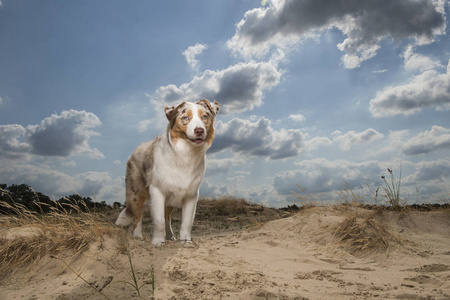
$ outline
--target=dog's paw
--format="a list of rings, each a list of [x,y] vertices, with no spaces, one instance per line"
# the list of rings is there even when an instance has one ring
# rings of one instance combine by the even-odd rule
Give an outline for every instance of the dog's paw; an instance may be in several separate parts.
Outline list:
[[[143,240],[143,238],[142,233],[133,233],[133,237],[136,239],[140,239]]]
[[[180,240],[180,243],[183,244],[192,244],[193,243],[192,239],[183,239],[185,240]]]
[[[157,238],[153,238],[151,244],[152,242],[152,245],[156,247],[160,247],[164,245],[165,241],[165,239]]]

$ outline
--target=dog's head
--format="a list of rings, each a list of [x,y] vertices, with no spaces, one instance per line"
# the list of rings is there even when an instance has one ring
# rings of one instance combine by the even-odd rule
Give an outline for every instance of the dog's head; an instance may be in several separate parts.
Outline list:
[[[181,139],[194,146],[200,146],[205,145],[209,148],[211,145],[214,138],[214,121],[219,109],[219,104],[216,100],[212,103],[205,99],[203,99],[194,103],[190,102],[183,102],[174,106],[166,106],[165,109],[166,116],[169,121],[170,136],[174,145]]]

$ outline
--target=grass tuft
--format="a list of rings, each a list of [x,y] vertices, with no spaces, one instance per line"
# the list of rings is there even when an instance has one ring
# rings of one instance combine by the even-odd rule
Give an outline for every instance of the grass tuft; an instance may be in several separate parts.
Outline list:
[[[376,212],[360,212],[347,208],[346,215],[343,221],[336,224],[334,224],[334,229],[333,240],[335,245],[344,249],[352,255],[361,257],[370,255],[381,254],[387,254],[390,249],[395,246],[399,246],[403,244],[404,240],[391,233],[385,225],[380,221]]]

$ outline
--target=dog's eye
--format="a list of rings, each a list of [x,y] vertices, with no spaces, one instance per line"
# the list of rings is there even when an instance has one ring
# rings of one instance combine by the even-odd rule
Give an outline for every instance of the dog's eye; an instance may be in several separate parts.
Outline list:
[[[188,121],[189,121],[189,117],[187,116],[185,116],[184,118],[183,116],[183,120]]]
[[[207,120],[208,118],[208,116],[206,115],[202,115],[201,119],[202,117],[202,120]]]

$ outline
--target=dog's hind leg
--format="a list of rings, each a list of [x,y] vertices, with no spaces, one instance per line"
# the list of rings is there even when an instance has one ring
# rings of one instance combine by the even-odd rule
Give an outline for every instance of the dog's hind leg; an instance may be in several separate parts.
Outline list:
[[[119,226],[125,227],[129,225],[133,222],[133,214],[126,208],[124,208],[119,215],[115,223],[118,227]]]
[[[173,230],[171,224],[171,217],[174,207],[169,206],[165,206],[165,222],[166,236],[166,240],[176,240],[176,238],[173,232]]]
[[[148,191],[149,190],[145,189],[139,192],[133,203],[134,203],[133,208],[134,218],[133,222],[134,228],[133,235],[135,238],[139,238],[143,239],[142,230],[142,221],[144,204],[147,202],[149,195]]]

